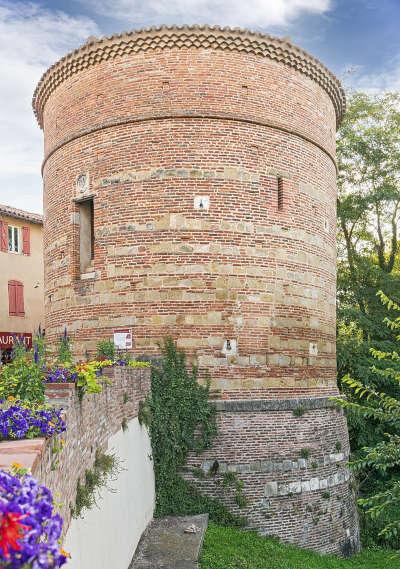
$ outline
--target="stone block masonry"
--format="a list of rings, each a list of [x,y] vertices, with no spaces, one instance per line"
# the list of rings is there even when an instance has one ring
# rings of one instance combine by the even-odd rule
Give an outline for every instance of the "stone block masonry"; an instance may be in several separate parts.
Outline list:
[[[197,485],[202,491],[219,499],[235,514],[247,518],[249,528],[271,536],[325,553],[339,553],[346,556],[359,549],[359,539],[355,498],[347,465],[349,453],[349,445],[346,421],[342,411],[336,408],[331,400],[326,398],[300,398],[289,400],[261,400],[216,401],[219,434],[212,448],[201,455],[191,455],[185,476]],[[245,507],[239,507],[235,500],[235,487],[233,483],[227,484],[227,473],[232,473],[244,483]],[[204,474],[199,476],[199,468]]]
[[[301,398],[318,400],[337,393],[335,373],[336,191],[335,132],[345,108],[344,92],[337,79],[316,59],[285,40],[243,30],[197,26],[147,29],[101,39],[94,39],[53,65],[43,76],[34,94],[33,108],[46,137],[43,167],[45,214],[44,226],[46,335],[52,342],[67,325],[78,357],[93,351],[99,338],[109,338],[117,328],[132,328],[135,354],[157,354],[160,339],[171,334],[199,367],[201,379],[211,377],[213,397],[227,402]],[[242,410],[232,411],[230,435],[251,449],[255,439],[263,450],[251,459],[220,460],[243,468],[274,455],[280,446],[293,448],[284,458],[272,458],[274,463],[299,460],[293,450],[305,424],[300,419],[288,433],[281,429],[272,440],[267,429],[258,435],[246,424]],[[246,475],[246,487],[255,494],[268,483],[275,484],[279,495],[287,483],[282,475],[273,477],[259,468]],[[319,543],[313,530],[300,539],[301,517],[298,528],[290,532],[290,539],[318,549],[331,533],[321,524]],[[333,464],[305,478],[303,488],[332,483]],[[260,531],[285,536],[285,523],[258,516]],[[278,412],[256,411],[261,423],[285,418]],[[327,425],[333,426],[336,417],[345,439],[345,420],[331,411]],[[82,200],[90,201],[91,225],[82,217]],[[357,540],[357,520],[354,516],[353,527],[351,539]],[[324,415],[320,409],[309,409],[308,416]],[[302,500],[302,493],[294,492],[293,501]],[[349,488],[348,480],[343,479],[342,488]],[[311,494],[322,496],[322,487]]]

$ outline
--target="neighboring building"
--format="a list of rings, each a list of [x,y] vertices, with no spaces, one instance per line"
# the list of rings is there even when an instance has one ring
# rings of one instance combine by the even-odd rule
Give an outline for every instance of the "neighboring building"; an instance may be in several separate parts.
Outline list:
[[[336,382],[335,294],[336,290],[336,183],[335,132],[345,110],[345,94],[338,80],[316,59],[286,40],[236,29],[196,26],[149,29],[90,41],[52,66],[43,76],[34,95],[34,109],[46,136],[43,167],[45,211],[45,311],[47,339],[54,343],[67,325],[77,358],[94,351],[99,338],[132,337],[134,353],[158,354],[160,338],[170,334],[198,365],[203,378],[209,374],[218,412],[219,435],[211,449],[191,459],[191,466],[208,471],[214,464],[216,476],[193,479],[198,488],[225,501],[237,515],[245,515],[251,528],[319,551],[348,553],[358,548],[359,538],[356,508],[348,466],[349,444],[345,416],[335,408],[330,397],[339,395]],[[220,472],[238,472],[248,504],[242,508],[222,488]]]
[[[15,336],[21,337],[29,348],[32,343],[32,336],[43,322],[43,219],[41,215],[28,212],[5,205],[0,204],[0,289],[1,293],[0,316],[0,346],[2,361],[6,361],[9,357]]]

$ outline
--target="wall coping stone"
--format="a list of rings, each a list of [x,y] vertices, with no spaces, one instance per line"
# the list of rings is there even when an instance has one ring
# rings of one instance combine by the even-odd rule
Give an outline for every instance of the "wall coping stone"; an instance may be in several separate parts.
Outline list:
[[[269,400],[261,399],[248,399],[226,400],[211,400],[218,412],[253,412],[276,411],[292,411],[302,406],[306,410],[310,410],[328,408],[334,408],[338,406],[331,397],[306,397],[304,398],[294,398]]]
[[[17,463],[30,470],[34,471],[39,461],[45,450],[48,441],[44,438],[36,438],[34,439],[10,440],[0,442],[0,469],[9,469],[13,463]]]

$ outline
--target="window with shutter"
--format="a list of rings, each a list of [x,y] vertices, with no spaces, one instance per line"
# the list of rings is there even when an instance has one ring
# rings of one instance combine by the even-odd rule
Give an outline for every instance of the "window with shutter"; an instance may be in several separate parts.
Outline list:
[[[24,301],[23,284],[18,281],[8,281],[9,306],[9,316],[25,316],[24,305]]]
[[[22,229],[22,253],[25,255],[30,255],[30,230],[29,226],[24,226]]]
[[[18,316],[23,316],[25,315],[24,306],[24,295],[23,284],[21,283],[17,283],[17,295],[16,293],[17,301],[17,312]]]
[[[8,225],[8,251],[15,253],[19,253],[21,252],[20,237],[20,228],[15,226],[12,226]]]
[[[16,301],[16,290],[15,283],[11,280],[8,284],[9,307],[9,315],[12,316],[17,316]]]

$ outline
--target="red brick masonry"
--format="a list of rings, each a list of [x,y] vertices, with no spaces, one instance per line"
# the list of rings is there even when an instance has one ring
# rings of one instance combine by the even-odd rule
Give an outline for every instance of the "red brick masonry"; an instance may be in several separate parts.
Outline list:
[[[34,476],[52,490],[56,502],[61,504],[61,514],[65,520],[64,534],[68,528],[70,517],[70,505],[74,504],[78,479],[93,465],[96,449],[106,449],[108,439],[120,429],[123,419],[130,420],[138,416],[139,401],[146,397],[150,388],[150,369],[113,368],[105,371],[113,383],[105,385],[101,394],[84,395],[83,402],[79,401],[73,384],[48,385],[46,393],[54,405],[64,407],[68,430],[60,437],[48,441],[41,439],[0,442],[0,468],[7,468],[14,462],[20,462],[24,467],[31,468]],[[54,452],[54,446],[59,443],[60,438],[64,438],[64,449],[59,453]]]
[[[44,189],[45,217],[44,221],[46,330],[49,340],[57,338],[66,324],[78,353],[93,350],[100,335],[108,338],[116,327],[132,327],[136,353],[157,353],[159,339],[170,333],[212,378],[213,388],[229,398],[245,392],[252,396],[269,397],[270,389],[310,390],[314,395],[335,393],[335,267],[336,195],[335,130],[344,108],[344,94],[337,79],[313,57],[284,40],[245,31],[195,28],[149,30],[95,41],[66,56],[45,74],[35,95],[35,108],[45,133]],[[92,196],[94,200],[94,261],[87,273],[80,275],[79,254],[80,217],[77,200]],[[197,210],[196,199],[207,196],[208,208]],[[235,347],[228,355],[223,347],[228,339]]]
[[[132,327],[135,353],[158,354],[158,341],[169,333],[199,366],[201,377],[211,377],[213,396],[219,400],[220,439],[201,465],[218,460],[224,468],[235,468],[244,481],[250,505],[246,512],[253,528],[323,551],[349,552],[358,546],[358,523],[345,461],[349,452],[345,417],[329,406],[326,397],[338,394],[336,383],[336,184],[335,133],[346,106],[341,83],[316,59],[284,39],[236,29],[196,26],[147,29],[90,41],[52,66],[43,76],[34,94],[34,110],[44,132],[45,152],[43,167],[45,216],[44,225],[46,334],[50,341],[59,337],[66,324],[78,356],[95,349],[99,338],[110,338],[114,329]],[[80,273],[80,237],[87,234],[79,200],[94,199],[94,257],[92,266]],[[300,418],[293,415],[292,407],[300,396],[308,409]],[[312,447],[311,459],[300,463],[301,446]],[[215,495],[214,483],[198,481]]]
[[[213,448],[199,456],[194,454],[187,465],[191,468],[199,468],[207,475],[203,478],[189,474],[188,478],[194,481],[201,490],[223,501],[235,514],[247,517],[250,528],[257,529],[263,534],[276,536],[285,541],[326,553],[350,554],[359,549],[358,521],[354,493],[348,468],[349,445],[346,421],[342,410],[336,408],[331,400],[326,398],[300,398],[295,399],[216,401],[219,433]],[[242,509],[236,505],[234,485],[224,486],[223,481],[225,472],[234,472],[244,483],[244,494],[248,505]],[[216,475],[208,474],[217,467]]]

